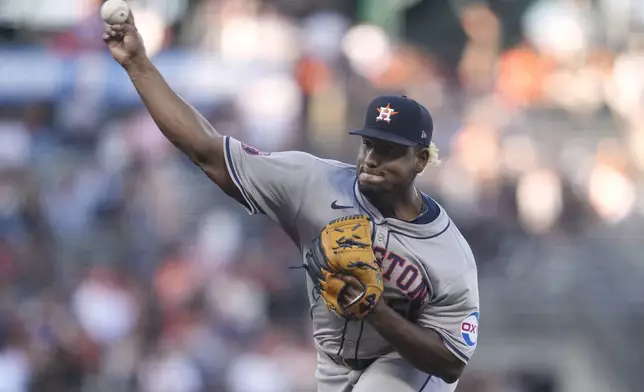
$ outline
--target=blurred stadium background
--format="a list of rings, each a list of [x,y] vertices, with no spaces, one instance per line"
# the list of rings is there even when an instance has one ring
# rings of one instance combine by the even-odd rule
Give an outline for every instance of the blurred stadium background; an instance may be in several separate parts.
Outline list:
[[[618,392],[644,391],[644,2],[637,0],[130,0],[140,29],[155,61],[171,84],[210,119],[219,131],[266,150],[303,149],[322,156],[353,162],[359,144],[345,132],[361,124],[366,103],[381,92],[404,93],[425,103],[436,119],[435,139],[444,163],[424,173],[418,184],[446,207],[471,243],[479,264],[482,302],[482,326],[479,347],[460,384],[458,392]],[[303,273],[286,269],[299,262],[296,250],[278,228],[264,217],[249,217],[161,137],[125,75],[103,47],[99,0],[0,0],[0,391],[285,392],[314,391],[314,361]]]

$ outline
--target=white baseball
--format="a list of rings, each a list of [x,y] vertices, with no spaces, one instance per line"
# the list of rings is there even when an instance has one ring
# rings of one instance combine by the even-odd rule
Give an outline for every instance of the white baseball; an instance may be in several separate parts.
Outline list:
[[[106,24],[111,25],[121,24],[125,22],[129,16],[130,12],[130,9],[127,3],[123,0],[107,0],[102,6],[100,10],[101,17]]]

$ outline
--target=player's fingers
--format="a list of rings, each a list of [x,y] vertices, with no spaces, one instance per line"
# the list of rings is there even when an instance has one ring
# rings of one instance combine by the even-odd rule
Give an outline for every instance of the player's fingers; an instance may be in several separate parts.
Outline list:
[[[136,32],[136,28],[132,25],[126,23],[124,24],[119,24],[108,27],[110,31],[115,33],[124,35],[127,34],[133,34]]]
[[[133,30],[128,28],[128,25],[122,24],[120,25],[116,25],[110,26],[109,30],[110,34],[116,35],[120,34],[123,35]]]
[[[344,285],[345,285],[343,290],[339,295],[340,301],[343,305],[347,306],[355,302],[360,300],[364,295],[363,290],[354,287],[348,284],[343,281]]]
[[[124,24],[118,24],[114,25],[108,26],[108,30],[110,31],[117,32],[125,32],[126,28],[126,25]]]
[[[359,280],[354,277],[350,275],[338,275],[338,278],[342,280],[349,285],[354,288],[362,290],[363,286]]]
[[[102,37],[104,43],[108,44],[121,42],[123,39],[123,35],[119,33],[120,34],[112,34],[109,32],[105,32]]]
[[[118,41],[122,40],[124,36],[124,32],[122,31],[110,28],[105,32],[104,37],[108,37],[108,38],[113,40]]]

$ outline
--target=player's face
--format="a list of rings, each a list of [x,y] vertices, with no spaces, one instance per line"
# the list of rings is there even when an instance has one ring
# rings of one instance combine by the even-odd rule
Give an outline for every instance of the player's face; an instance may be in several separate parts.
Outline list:
[[[357,159],[358,183],[360,191],[365,194],[374,193],[393,193],[398,190],[404,190],[412,184],[416,176],[424,167],[422,154],[418,153],[418,149],[367,137],[363,137],[363,141]]]

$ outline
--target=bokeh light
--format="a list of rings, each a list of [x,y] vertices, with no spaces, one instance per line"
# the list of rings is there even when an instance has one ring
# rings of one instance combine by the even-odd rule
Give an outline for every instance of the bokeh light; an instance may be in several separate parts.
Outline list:
[[[641,392],[644,363],[644,247],[644,1],[620,0],[437,1],[433,0],[128,0],[152,61],[172,88],[201,115],[199,123],[268,153],[296,150],[319,156],[318,167],[354,165],[361,140],[346,133],[364,126],[366,105],[378,94],[408,95],[427,107],[434,120],[433,141],[440,150],[441,165],[428,167],[417,177],[416,186],[443,207],[476,256],[483,332],[455,392]],[[129,392],[316,392],[317,351],[310,311],[311,286],[307,285],[300,252],[289,234],[266,215],[252,216],[223,192],[159,130],[124,69],[112,59],[101,38],[105,28],[98,12],[103,0],[0,0],[0,392],[110,391]],[[339,198],[324,192],[335,177],[304,186],[311,177],[301,181],[307,202]],[[327,211],[327,203],[315,211],[294,207],[277,218],[282,223]],[[450,269],[454,262],[429,253],[426,271]],[[248,190],[253,198],[281,193],[279,186]],[[290,178],[292,171],[277,171],[259,179]]]
[[[353,27],[347,32],[342,41],[342,47],[345,55],[349,60],[354,71],[358,74],[365,77],[375,77],[381,72],[385,70],[391,60],[391,50],[389,40],[384,31],[376,26],[370,25],[359,25]]]

